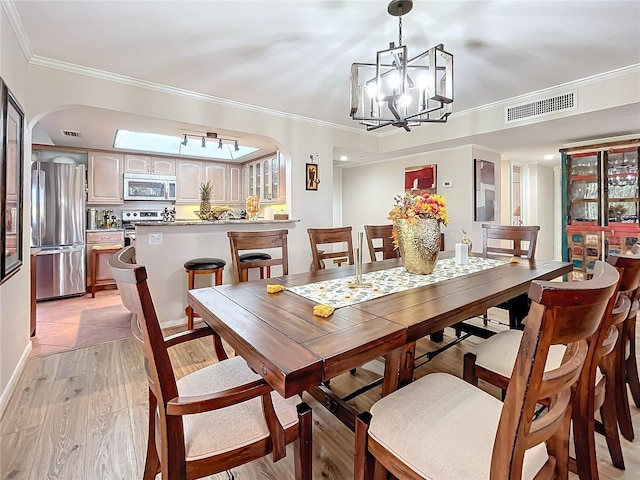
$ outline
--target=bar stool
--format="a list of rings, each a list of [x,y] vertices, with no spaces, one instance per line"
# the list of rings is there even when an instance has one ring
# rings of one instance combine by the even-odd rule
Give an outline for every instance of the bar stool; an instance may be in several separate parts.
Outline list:
[[[226,264],[225,260],[217,258],[196,258],[188,261],[184,263],[184,267],[188,275],[188,289],[190,290],[195,288],[195,276],[197,275],[214,274],[214,285],[222,285],[222,276],[223,270]],[[193,311],[192,306],[187,306],[185,312],[187,316],[187,324],[188,330],[192,330],[194,325],[194,317],[199,317],[199,315]]]
[[[269,260],[272,258],[269,254],[262,252],[252,252],[239,255],[239,261],[247,263],[251,262]],[[271,277],[271,269],[270,264],[266,266],[254,267],[252,268],[260,268],[260,279],[269,278]],[[266,277],[265,274],[265,268],[266,270]],[[247,276],[248,278],[248,271]]]
[[[93,246],[91,254],[92,255],[91,282],[92,282],[91,289],[91,298],[95,298],[96,288],[99,286],[116,285],[115,279],[111,278],[102,280],[98,280],[97,277],[98,266],[100,255],[106,254],[111,255],[123,248],[121,244],[111,244],[107,245],[97,245]]]

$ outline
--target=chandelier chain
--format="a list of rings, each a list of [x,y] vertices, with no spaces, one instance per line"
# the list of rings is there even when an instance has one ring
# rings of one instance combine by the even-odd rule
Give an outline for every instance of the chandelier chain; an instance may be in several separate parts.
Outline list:
[[[401,46],[403,45],[402,40],[402,15],[400,15],[399,18],[399,46]]]

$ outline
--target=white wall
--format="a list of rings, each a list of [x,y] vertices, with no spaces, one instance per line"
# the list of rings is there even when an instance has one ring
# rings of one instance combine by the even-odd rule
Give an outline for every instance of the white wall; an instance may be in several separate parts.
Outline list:
[[[29,223],[30,199],[28,194],[24,198],[22,222],[24,226],[23,245],[23,265],[19,272],[0,286],[0,414],[6,404],[12,387],[17,380],[30,349],[29,332],[30,299],[29,295],[30,289],[29,246]],[[2,7],[0,7],[0,75],[24,108],[27,99],[26,92],[27,64],[12,28]],[[30,159],[30,137],[27,133],[25,140],[25,157]],[[28,193],[28,181],[25,174],[23,186],[23,191]],[[27,171],[29,164],[28,160],[25,164],[25,171]]]
[[[394,196],[403,193],[405,167],[433,164],[437,165],[437,192],[446,198],[450,222],[447,228],[443,226],[441,230],[445,235],[445,249],[452,250],[455,243],[459,242],[462,236],[462,229],[466,230],[473,242],[473,251],[480,251],[482,243],[481,236],[481,222],[473,222],[474,204],[474,159],[480,159],[494,162],[496,167],[496,219],[500,219],[500,203],[501,199],[500,186],[500,157],[498,153],[475,146],[465,146],[456,148],[424,153],[396,159],[389,161],[361,167],[343,169],[342,178],[342,212],[344,225],[352,225],[355,231],[363,231],[364,224],[389,224],[388,215],[393,206]],[[449,188],[443,188],[444,181],[450,181],[454,184]]]
[[[473,252],[480,252],[482,248],[481,222],[473,222],[474,159],[480,159],[494,162],[496,167],[496,221],[483,223],[509,224],[510,195],[509,190],[508,161],[502,162],[498,153],[475,146],[466,146],[421,154],[358,168],[346,168],[342,170],[342,212],[344,225],[352,225],[355,231],[362,231],[365,224],[390,224],[387,216],[393,205],[393,197],[403,191],[405,166],[436,164],[438,192],[446,198],[450,222],[449,226],[440,228],[445,235],[445,249],[452,250],[454,244],[460,241],[463,228],[468,232],[473,242]],[[558,258],[554,240],[559,229],[558,217],[554,209],[557,185],[553,167],[532,163],[528,168],[526,191],[530,191],[530,197],[523,200],[528,206],[529,225],[541,225],[535,257],[542,259]],[[453,187],[443,188],[443,181],[453,181]]]
[[[540,164],[532,164],[528,166],[529,176],[529,196],[524,200],[529,203],[530,220],[529,225],[539,225],[540,229],[536,251],[536,258],[543,259],[553,259],[556,255],[554,249],[554,245],[555,229],[560,227],[554,220],[556,216],[555,205],[556,188],[555,181],[554,168]]]

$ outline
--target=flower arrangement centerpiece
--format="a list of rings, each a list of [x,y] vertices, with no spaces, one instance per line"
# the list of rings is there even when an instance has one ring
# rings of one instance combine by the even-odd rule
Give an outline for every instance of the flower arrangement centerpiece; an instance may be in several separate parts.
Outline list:
[[[408,272],[418,274],[430,274],[435,267],[440,249],[440,224],[448,225],[449,220],[444,197],[434,194],[413,195],[408,193],[394,197],[395,205],[387,217],[394,222],[393,236],[394,244],[400,251],[403,263]]]

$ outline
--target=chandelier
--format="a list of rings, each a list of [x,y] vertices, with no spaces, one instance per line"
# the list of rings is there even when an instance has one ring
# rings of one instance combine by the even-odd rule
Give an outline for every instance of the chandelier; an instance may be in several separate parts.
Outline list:
[[[350,115],[353,119],[367,126],[368,131],[391,125],[410,131],[412,126],[418,126],[422,123],[431,122],[445,123],[452,112],[453,94],[453,55],[444,50],[444,46],[440,44],[412,58],[408,57],[407,47],[402,44],[402,16],[413,8],[413,0],[392,0],[389,4],[387,10],[390,15],[399,17],[399,47],[392,41],[387,50],[378,51],[376,63],[352,63],[350,78]]]

